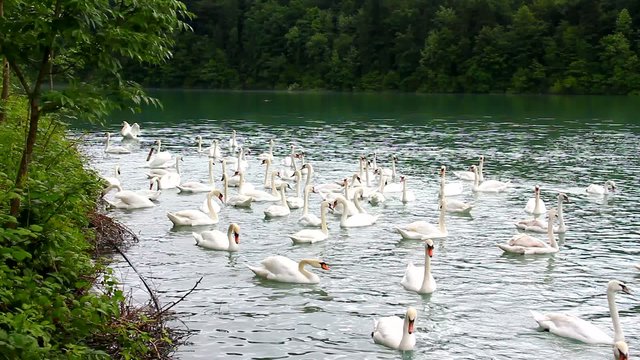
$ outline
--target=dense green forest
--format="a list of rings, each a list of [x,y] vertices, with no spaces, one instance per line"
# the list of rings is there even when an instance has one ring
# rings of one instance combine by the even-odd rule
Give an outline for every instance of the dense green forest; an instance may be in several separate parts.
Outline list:
[[[632,0],[299,0],[186,0],[187,7],[197,16],[190,22],[194,32],[178,33],[174,59],[162,66],[143,69],[133,66],[128,68],[129,76],[147,86],[162,87],[261,89],[397,90],[425,92],[607,94],[627,94],[640,92],[639,34],[640,1]]]

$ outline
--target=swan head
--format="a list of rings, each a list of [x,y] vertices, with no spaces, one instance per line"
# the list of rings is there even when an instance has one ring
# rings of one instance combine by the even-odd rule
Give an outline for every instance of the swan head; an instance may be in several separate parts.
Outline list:
[[[484,155],[480,155],[479,158],[479,162],[482,163],[483,163],[485,159]]]
[[[414,325],[415,321],[417,318],[417,311],[414,307],[409,307],[407,310],[406,315],[406,319],[408,323],[408,327],[407,332],[411,335],[414,331]]]
[[[405,182],[405,176],[400,176],[400,181],[401,183]]]
[[[446,175],[446,167],[445,165],[441,165],[440,170],[440,176],[442,176]]]
[[[433,257],[434,249],[434,244],[432,240],[431,239],[427,239],[425,242],[425,250],[427,254],[429,257]]]
[[[628,360],[629,358],[629,351],[627,343],[624,341],[618,341],[613,344],[614,358],[617,360]]]
[[[238,224],[234,223],[233,223],[231,224],[230,225],[230,232],[233,234],[235,243],[238,244],[239,244],[240,240],[240,227]]]
[[[569,198],[566,194],[561,192],[561,193],[558,194],[558,199],[565,202],[570,202],[569,199]]]
[[[622,292],[627,294],[631,294],[631,290],[626,286],[626,284],[621,281],[617,280],[610,280],[607,287],[608,291],[618,292]]]
[[[149,180],[150,186],[149,185],[149,190],[152,190],[155,183],[160,181],[160,177],[156,176],[154,176]]]
[[[534,188],[534,194],[539,194],[540,192],[540,187],[539,185],[535,185]]]
[[[557,216],[557,210],[556,208],[552,208],[547,211],[547,216],[548,214],[549,221],[555,220],[555,219]]]
[[[330,270],[330,266],[325,262],[321,260],[315,259],[305,259],[300,262],[305,262],[311,266],[317,268],[321,268],[321,269],[326,271]]]
[[[217,197],[220,201],[224,203],[224,195],[218,190],[216,189],[208,193],[208,196],[211,197]]]
[[[615,191],[616,189],[616,185],[614,181],[612,180],[607,180],[605,184],[605,187],[611,191]]]

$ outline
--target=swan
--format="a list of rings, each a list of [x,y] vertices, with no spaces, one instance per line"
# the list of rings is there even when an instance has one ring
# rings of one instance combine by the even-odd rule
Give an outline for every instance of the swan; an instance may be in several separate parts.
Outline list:
[[[110,190],[115,188],[119,191],[114,196],[117,201],[104,200],[112,207],[122,209],[128,209],[130,210],[135,209],[146,208],[155,206],[155,204],[145,196],[132,191],[127,190],[123,190],[120,185],[111,185],[103,192],[103,196],[107,194]]]
[[[534,190],[534,198],[530,198],[527,203],[525,207],[525,212],[530,213],[534,215],[538,215],[546,213],[546,206],[544,202],[540,197],[541,190],[539,185],[535,185]]]
[[[238,251],[239,247],[238,246],[240,239],[240,229],[239,225],[235,223],[231,223],[228,228],[226,237],[224,233],[218,230],[206,231],[199,233],[193,232],[192,235],[196,241],[196,245],[207,249],[234,252]]]
[[[271,218],[288,216],[290,214],[290,210],[287,204],[286,196],[285,191],[285,185],[281,185],[280,190],[281,202],[278,206],[277,204],[269,206],[264,212],[266,220]]]
[[[489,180],[481,182],[478,173],[478,169],[476,165],[472,165],[471,168],[475,174],[474,181],[473,192],[488,192],[495,193],[505,191],[509,188],[510,184],[509,182],[504,182],[496,180]]]
[[[227,196],[228,192],[227,175],[223,173],[223,180],[224,198],[226,199],[225,204],[236,207],[248,208],[251,207],[251,203],[253,202],[253,198],[249,196],[242,194],[243,187],[242,183],[239,189],[239,193],[229,197]]]
[[[442,238],[447,237],[448,233],[445,222],[445,214],[447,203],[446,199],[444,197],[439,200],[439,215],[438,226],[435,226],[422,220],[413,222],[409,224],[398,227],[396,227],[397,232],[401,235],[403,239],[412,240],[420,240]]]
[[[547,232],[547,222],[536,218],[531,219],[522,220],[515,223],[516,228],[521,230],[535,232],[539,233],[543,233]],[[554,227],[554,233],[562,234],[566,232],[567,228],[563,216],[563,202],[569,202],[569,199],[567,195],[563,193],[559,193],[557,196],[557,218],[559,225],[556,227]]]
[[[618,341],[614,344],[613,348],[614,354],[614,359],[617,360],[628,360],[629,358],[629,351],[627,343],[624,341]]]
[[[133,123],[135,124],[131,125],[126,121],[123,121],[122,125],[123,125],[122,129],[120,131],[121,137],[122,135],[123,140],[136,140],[140,134],[140,127],[138,123]]]
[[[208,175],[209,183],[205,184],[198,181],[193,181],[187,182],[177,185],[179,192],[183,193],[192,193],[209,192],[214,189],[215,189],[215,185],[213,175],[213,169],[214,165],[213,163],[213,159],[209,159],[208,164]]]
[[[102,177],[110,186],[113,185],[121,185],[121,183],[119,179],[119,175],[121,175],[120,167],[119,165],[115,165],[114,170],[114,176],[112,177],[108,177],[104,176]]]
[[[130,149],[124,146],[112,146],[110,142],[111,135],[108,131],[106,134],[107,140],[106,138],[106,143],[105,150],[104,148],[105,153],[116,154],[127,154],[132,153]]]
[[[229,150],[230,153],[233,154],[237,151],[236,150],[239,146],[237,139],[237,135],[236,130],[232,130],[232,135],[228,142]]]
[[[181,179],[179,166],[179,162],[183,160],[182,156],[179,155],[175,157],[175,163],[176,172],[169,172],[161,176],[159,181],[160,189],[165,189],[176,188],[180,183]]]
[[[380,171],[379,176],[379,185],[377,189],[373,192],[369,194],[368,195],[368,202],[372,205],[378,205],[383,203],[386,201],[386,197],[384,195],[384,190],[387,179],[387,176],[383,174]]]
[[[612,180],[607,180],[604,185],[592,184],[588,186],[585,190],[588,193],[594,195],[607,195],[611,192],[615,192],[616,188],[616,183]]]
[[[171,157],[171,153],[167,151],[161,151],[161,141],[159,138],[156,142],[157,144],[156,148],[152,147],[151,148],[148,155],[146,160],[150,168],[163,168],[170,167]],[[155,151],[155,156],[152,155]]]
[[[236,158],[235,161],[231,159],[227,159],[227,162],[231,164],[231,167],[232,171],[245,172],[247,171],[248,165],[249,165],[247,161],[244,157],[244,153],[245,151],[243,147],[240,147]]]
[[[296,196],[294,197],[288,197],[287,200],[288,207],[291,209],[298,209],[304,206],[304,199],[300,197],[301,193],[301,174],[300,170],[296,170],[294,174],[296,183]]]
[[[425,242],[425,267],[420,267],[416,266],[411,262],[408,263],[405,273],[401,281],[402,286],[407,290],[416,292],[422,294],[430,294],[436,290],[436,283],[431,272],[431,260],[434,250],[434,245],[432,239],[427,239]]]
[[[474,181],[475,179],[475,175],[473,171],[452,171],[453,175],[457,177],[462,180],[470,181]],[[479,181],[482,182],[484,181],[483,170],[484,156],[480,154],[478,167],[479,169]]]
[[[207,149],[208,155],[211,158],[218,159],[222,159],[222,155],[218,140],[214,139],[211,143],[211,146]]]
[[[148,198],[149,200],[156,201],[159,197],[161,195],[160,184],[160,177],[154,177],[149,180],[150,184],[149,189],[143,189],[136,192],[137,193]],[[154,185],[156,185],[156,190],[153,190]]]
[[[361,227],[373,225],[378,219],[379,215],[374,215],[363,213],[358,212],[353,215],[349,216],[347,211],[343,211],[341,216],[340,225],[342,228],[353,227]],[[334,204],[334,208],[338,204],[342,204],[346,208],[349,206],[347,201],[344,197],[340,196],[335,199]]]
[[[396,181],[397,176],[396,167],[396,162],[398,159],[396,155],[392,155],[391,158],[391,168],[380,168],[382,174],[386,176],[387,178],[391,178],[391,182]]]
[[[263,184],[264,188],[268,189],[272,189],[272,182],[278,188],[285,181],[275,178],[281,174],[277,171],[271,171],[271,167],[272,163],[270,159],[265,159],[261,161],[261,165],[265,165],[264,180]],[[271,176],[275,174],[277,176]]]
[[[305,185],[304,197],[303,212],[302,216],[297,221],[304,226],[317,227],[321,227],[321,219],[315,215],[309,213],[309,198],[310,194],[313,190],[313,185]]]
[[[611,318],[613,323],[614,335],[613,339],[608,335],[591,323],[575,316],[563,313],[548,313],[544,314],[534,311],[530,311],[534,319],[538,323],[539,327],[556,335],[573,339],[586,343],[593,344],[603,344],[614,345],[615,342],[624,341],[624,335],[620,323],[619,316],[615,300],[616,294],[620,292],[631,294],[630,290],[623,282],[616,280],[610,280],[607,285],[607,299]]]
[[[328,201],[323,201],[320,208],[321,220],[321,229],[304,229],[297,232],[289,236],[294,244],[313,243],[326,240],[328,237],[328,229],[326,219],[326,213],[329,203]]]
[[[199,153],[203,153],[202,142],[202,136],[198,135],[196,136],[197,152]]]
[[[258,155],[257,158],[260,160],[264,160],[269,159],[267,160],[273,161],[274,159],[273,153],[273,149],[275,145],[275,141],[274,139],[270,139],[269,144],[269,148],[268,152],[265,152]]]
[[[553,223],[558,211],[554,209],[550,209],[548,212],[549,221],[547,226],[548,240],[550,244],[545,243],[544,241],[535,237],[525,234],[519,234],[514,236],[506,244],[497,244],[497,246],[505,252],[510,253],[526,255],[547,254],[555,253],[559,251],[559,248],[553,232]]]
[[[274,185],[272,188],[272,192],[270,193],[262,190],[258,190],[251,187],[248,189],[246,189],[246,184],[244,181],[244,173],[241,172],[240,175],[241,182],[243,187],[240,193],[244,195],[249,196],[253,199],[254,202],[276,202],[281,200],[281,196],[278,193]],[[272,178],[275,178],[275,172],[272,173]]]
[[[414,332],[415,326],[415,321],[417,317],[417,312],[415,308],[409,307],[407,310],[404,320],[396,316],[383,317],[378,319],[374,319],[374,329],[371,335],[375,343],[399,350],[413,350],[416,340]]]
[[[328,271],[330,268],[328,264],[321,260],[315,259],[303,259],[297,262],[283,256],[277,255],[264,258],[259,266],[253,266],[247,265],[250,270],[254,272],[256,276],[270,280],[288,283],[311,284],[317,284],[320,280],[317,275],[304,269],[305,265],[309,265],[313,267]]]
[[[400,176],[400,182],[402,185],[402,192],[401,199],[402,203],[406,204],[408,202],[412,202],[416,200],[416,197],[413,191],[407,189],[407,180],[405,176]]]
[[[295,150],[295,146],[296,145],[292,144],[290,146],[291,152],[289,156],[284,157],[281,161],[281,165],[293,168],[295,165],[295,157],[296,159]]]
[[[209,213],[207,214],[199,210],[182,210],[175,212],[167,212],[167,216],[175,226],[188,226],[211,225],[218,223],[219,220],[217,214],[214,210],[212,204],[212,200],[213,196],[217,196],[221,202],[224,202],[224,198],[222,194],[219,190],[213,190],[207,194],[207,201]]]
[[[440,169],[440,196],[456,196],[462,194],[464,190],[463,184],[459,182],[446,184],[446,166],[442,165]]]

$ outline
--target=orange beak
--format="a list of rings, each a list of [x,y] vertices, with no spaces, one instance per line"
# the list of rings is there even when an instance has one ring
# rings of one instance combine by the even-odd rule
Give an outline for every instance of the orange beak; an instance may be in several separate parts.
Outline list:
[[[427,253],[429,257],[433,257],[434,252],[434,248],[432,247],[428,247],[427,249]]]
[[[412,334],[414,331],[414,320],[409,320],[408,331],[409,334]]]
[[[236,244],[239,244],[240,240],[239,237],[240,239],[240,234],[234,232],[234,239]]]
[[[322,263],[321,266],[321,268],[324,270],[328,270],[326,271],[330,270],[330,268],[326,263]]]

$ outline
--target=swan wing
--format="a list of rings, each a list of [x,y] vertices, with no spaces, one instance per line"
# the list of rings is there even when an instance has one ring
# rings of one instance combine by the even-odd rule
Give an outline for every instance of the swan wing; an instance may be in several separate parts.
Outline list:
[[[374,342],[392,348],[397,349],[399,346],[402,339],[404,320],[396,316],[391,316],[387,317],[384,317],[374,320],[374,328],[372,335]]]
[[[328,234],[326,234],[320,230],[316,229],[304,229],[290,235],[289,236],[294,243],[313,243],[326,240],[328,238]]]
[[[572,315],[560,313],[552,313],[542,314],[532,311],[532,315],[540,327],[558,336],[570,338],[587,343],[594,344],[613,344],[613,339],[596,326],[589,322]]]
[[[322,226],[321,225],[321,219],[316,216],[317,215],[311,214],[307,214],[302,216],[301,216],[298,221],[300,223],[305,226],[318,227]]]
[[[229,243],[228,239],[225,234],[217,230],[213,230],[211,231],[206,231],[199,233],[192,233],[197,245],[204,248],[215,250],[229,250]]]
[[[415,291],[417,292],[420,288],[423,281],[424,267],[419,267],[415,266],[412,262],[409,262],[406,269],[403,277],[401,281],[401,285],[406,289],[411,291]]]
[[[517,234],[510,239],[507,244],[512,246],[533,247],[541,247],[543,248],[548,246],[545,242],[535,237],[525,234]]]
[[[474,172],[468,171],[452,171],[453,175],[457,177],[462,180],[470,181],[474,181],[475,180],[475,176]]]
[[[126,207],[130,209],[137,208],[152,207],[156,205],[147,198],[132,191],[120,191],[113,196],[126,205]]]

